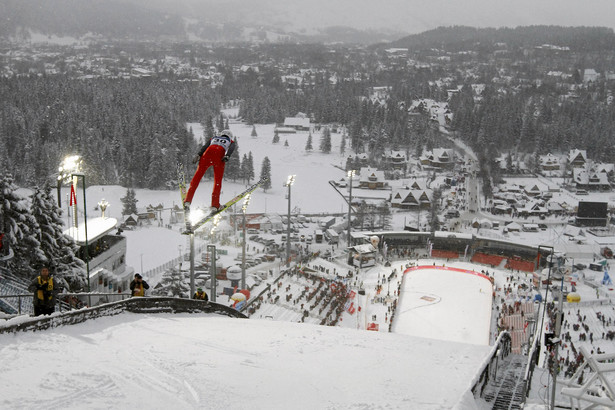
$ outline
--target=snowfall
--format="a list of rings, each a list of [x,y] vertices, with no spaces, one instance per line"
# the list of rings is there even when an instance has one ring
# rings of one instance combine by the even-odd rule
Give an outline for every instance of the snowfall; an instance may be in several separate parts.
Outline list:
[[[494,348],[490,323],[492,312],[492,283],[469,263],[460,262],[443,265],[442,260],[398,260],[400,288],[398,312],[390,333],[384,325],[377,331],[363,330],[372,315],[384,315],[380,307],[373,305],[373,294],[358,295],[356,302],[361,309],[334,327],[278,321],[273,318],[236,319],[213,314],[122,314],[37,332],[0,334],[0,408],[12,409],[47,408],[70,409],[198,408],[215,409],[484,409],[469,391]],[[230,128],[239,138],[240,155],[252,152],[257,178],[265,155],[272,163],[272,189],[256,191],[250,199],[248,212],[286,213],[288,205],[286,181],[288,175],[296,175],[291,197],[293,213],[347,212],[347,204],[327,181],[343,179],[345,157],[339,153],[340,134],[333,134],[333,150],[329,155],[318,152],[319,134],[314,134],[314,152],[305,153],[307,134],[282,135],[280,144],[272,146],[273,125],[257,126],[258,137],[250,136],[253,127],[231,121]],[[187,237],[180,234],[180,226],[169,227],[158,225],[123,232],[128,242],[127,265],[144,274],[187,251]],[[106,216],[121,219],[121,199],[127,190],[116,186],[92,186],[87,189],[88,204],[104,199],[110,203]],[[179,192],[137,190],[138,206],[163,204],[167,208],[179,203]],[[192,204],[208,207],[212,179],[202,181]],[[360,273],[365,283],[374,285],[385,268],[381,264]],[[228,198],[243,190],[244,183],[225,182],[221,199]],[[393,215],[394,229],[403,229],[405,215]],[[144,277],[152,285],[161,279],[153,273]],[[505,280],[505,272],[494,271],[496,282]],[[7,324],[31,319],[17,318],[6,320]],[[198,138],[200,125],[190,124]]]

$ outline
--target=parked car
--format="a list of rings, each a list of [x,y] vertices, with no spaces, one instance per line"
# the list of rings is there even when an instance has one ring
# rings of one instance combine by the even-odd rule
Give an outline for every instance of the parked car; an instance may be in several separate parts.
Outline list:
[[[248,274],[247,277],[250,277],[254,279],[256,285],[260,285],[263,279],[257,275],[253,274]]]

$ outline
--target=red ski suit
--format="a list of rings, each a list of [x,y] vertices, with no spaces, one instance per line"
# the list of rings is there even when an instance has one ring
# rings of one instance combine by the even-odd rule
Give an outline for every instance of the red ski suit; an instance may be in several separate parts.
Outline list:
[[[220,137],[213,137],[200,151],[200,158],[197,169],[190,183],[189,188],[186,194],[185,202],[191,203],[195,192],[204,174],[209,167],[213,165],[214,177],[214,184],[212,194],[211,207],[220,208],[220,197],[222,181],[225,167],[224,156],[230,156],[234,150],[235,142],[225,135]]]

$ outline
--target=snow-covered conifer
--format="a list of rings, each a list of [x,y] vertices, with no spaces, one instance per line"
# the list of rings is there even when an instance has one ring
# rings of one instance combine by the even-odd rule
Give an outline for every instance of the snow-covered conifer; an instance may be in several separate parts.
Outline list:
[[[32,196],[32,213],[38,224],[40,248],[44,257],[43,262],[48,264],[56,276],[64,278],[72,290],[81,290],[85,284],[85,263],[76,256],[78,248],[73,239],[64,233],[61,211],[57,206],[50,186],[48,184],[43,188],[36,187]]]

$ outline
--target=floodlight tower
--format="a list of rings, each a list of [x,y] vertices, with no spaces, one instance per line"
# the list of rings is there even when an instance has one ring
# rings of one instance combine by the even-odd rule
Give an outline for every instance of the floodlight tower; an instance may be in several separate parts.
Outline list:
[[[355,170],[349,170],[347,174],[349,181],[349,194],[348,207],[347,230],[347,247],[351,246],[351,221],[352,199],[352,192],[353,178],[355,174]]]
[[[87,220],[86,184],[85,174],[81,171],[82,165],[82,160],[80,156],[76,155],[65,157],[59,168],[58,183],[58,206],[61,207],[61,200],[60,195],[61,185],[63,181],[70,181],[71,185],[71,193],[69,205],[73,207],[73,220],[74,228],[78,240],[79,233],[77,215],[77,198],[75,193],[78,185],[79,178],[82,178],[83,197],[84,231],[85,240],[84,257],[86,264],[87,285],[88,293],[91,292],[90,282],[89,251]]]
[[[291,221],[291,187],[295,180],[296,175],[289,175],[285,186],[288,187],[288,204],[287,227],[287,236],[286,241],[287,261],[286,266],[289,267],[290,265],[290,251]]]

